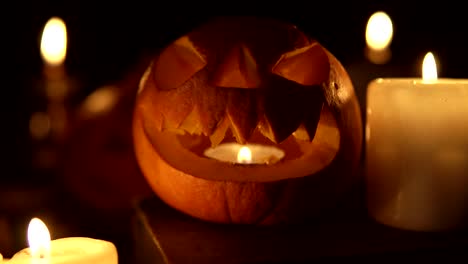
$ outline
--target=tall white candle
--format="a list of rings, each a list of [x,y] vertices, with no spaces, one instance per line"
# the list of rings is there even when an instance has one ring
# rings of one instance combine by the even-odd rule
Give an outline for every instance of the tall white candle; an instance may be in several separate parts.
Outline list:
[[[367,186],[367,201],[370,214],[379,222],[395,227],[412,230],[431,231],[449,229],[467,223],[468,201],[468,79],[437,79],[436,65],[432,54],[428,53],[423,64],[423,79],[378,79],[369,84],[367,96],[366,154]]]
[[[112,242],[84,237],[70,237],[53,240],[51,242],[49,231],[43,222],[36,218],[31,221],[28,231],[29,248],[24,249],[15,254],[6,264],[31,264],[31,263],[46,264],[118,264],[118,255],[115,247]]]

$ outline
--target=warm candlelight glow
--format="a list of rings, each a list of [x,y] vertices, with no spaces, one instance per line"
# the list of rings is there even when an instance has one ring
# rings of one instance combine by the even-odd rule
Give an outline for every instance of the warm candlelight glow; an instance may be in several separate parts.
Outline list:
[[[44,222],[38,218],[33,218],[30,222],[27,232],[27,236],[29,247],[18,252],[7,262],[13,264],[27,263],[32,264],[82,264],[86,263],[103,264],[118,264],[118,256],[115,245],[111,242],[85,237],[68,237],[52,240],[48,229]]]
[[[97,90],[87,97],[84,103],[84,110],[91,114],[97,114],[106,112],[112,109],[116,105],[118,98],[117,88],[113,86],[105,86]]]
[[[214,147],[212,147],[205,150],[204,155],[210,158],[216,159],[220,161],[232,163],[243,164],[273,164],[283,159],[285,155],[284,151],[276,147],[258,144],[251,144],[243,145],[235,143],[224,143]]]
[[[61,65],[64,61],[66,56],[67,46],[67,32],[65,24],[62,19],[56,17],[52,17],[46,24],[43,31],[41,41],[40,47],[41,55],[45,63],[46,63],[52,66],[56,66]]]
[[[425,56],[422,65],[422,75],[423,81],[428,82],[432,82],[437,80],[438,79],[437,68],[436,62],[434,56],[431,52],[428,52]]]
[[[369,48],[377,50],[382,50],[388,47],[392,41],[393,33],[393,27],[392,22],[389,16],[384,12],[380,11],[373,14],[369,19],[366,30],[366,42]]]
[[[249,147],[245,146],[244,146],[240,148],[237,155],[237,162],[240,163],[250,163],[252,160],[252,153]]]
[[[393,27],[392,22],[390,18],[385,12],[380,11],[373,14],[369,19],[366,29],[365,36],[366,40],[366,44],[365,55],[369,61],[375,64],[385,64],[390,60],[391,56],[390,44],[392,40],[393,34]]]
[[[33,218],[29,223],[28,232],[28,240],[30,251],[31,256],[34,258],[45,258],[50,256],[50,249],[51,239],[49,231],[47,227],[43,221],[37,218]]]

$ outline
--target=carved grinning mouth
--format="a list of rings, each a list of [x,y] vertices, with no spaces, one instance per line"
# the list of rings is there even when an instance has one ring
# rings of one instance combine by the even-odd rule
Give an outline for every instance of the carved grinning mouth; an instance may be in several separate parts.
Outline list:
[[[330,67],[327,55],[319,44],[315,42],[304,47],[283,53],[267,71],[257,65],[255,57],[245,44],[234,45],[214,66],[207,65],[207,60],[194,46],[188,37],[182,37],[162,52],[155,65],[149,69],[150,74],[145,74],[145,78],[153,78],[153,82],[142,81],[143,84],[154,83],[157,93],[154,99],[154,104],[158,104],[160,109],[158,126],[161,131],[169,131],[183,135],[206,136],[214,147],[231,136],[239,143],[243,144],[251,140],[253,134],[260,134],[274,144],[281,143],[291,136],[304,141],[313,141],[323,110],[326,106],[322,87],[328,79]]]

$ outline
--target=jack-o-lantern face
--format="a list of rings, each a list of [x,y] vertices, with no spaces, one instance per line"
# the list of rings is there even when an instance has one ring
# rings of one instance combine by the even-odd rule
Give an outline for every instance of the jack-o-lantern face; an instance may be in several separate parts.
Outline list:
[[[361,122],[356,100],[350,80],[345,71],[336,59],[317,42],[308,38],[294,26],[264,19],[248,18],[229,18],[216,20],[178,39],[161,52],[142,78],[134,121],[134,135],[138,159],[147,178],[157,193],[170,204],[188,213],[208,220],[223,221],[207,215],[211,212],[196,213],[191,209],[186,210],[184,203],[196,203],[196,198],[190,197],[185,201],[169,196],[177,196],[176,192],[187,193],[183,188],[190,188],[186,181],[194,181],[191,192],[213,181],[222,181],[240,185],[251,184],[256,185],[315,175],[326,169],[339,155],[340,151],[347,156],[338,158],[346,160],[348,169],[354,169],[360,152]],[[284,158],[276,163],[252,166],[238,165],[208,158],[204,154],[205,150],[225,142],[256,143],[275,146],[285,152]],[[211,189],[216,190],[212,183]]]

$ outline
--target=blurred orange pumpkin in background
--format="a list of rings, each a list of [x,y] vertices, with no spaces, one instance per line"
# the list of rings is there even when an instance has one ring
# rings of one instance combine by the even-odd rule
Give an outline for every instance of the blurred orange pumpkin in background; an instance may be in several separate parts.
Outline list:
[[[127,76],[120,82],[115,84],[101,87],[86,97],[75,114],[70,132],[62,152],[62,163],[63,181],[67,189],[80,201],[93,208],[100,209],[130,209],[134,200],[148,195],[150,190],[140,171],[135,158],[132,141],[131,130],[132,111],[139,81],[143,72],[138,68]]]

